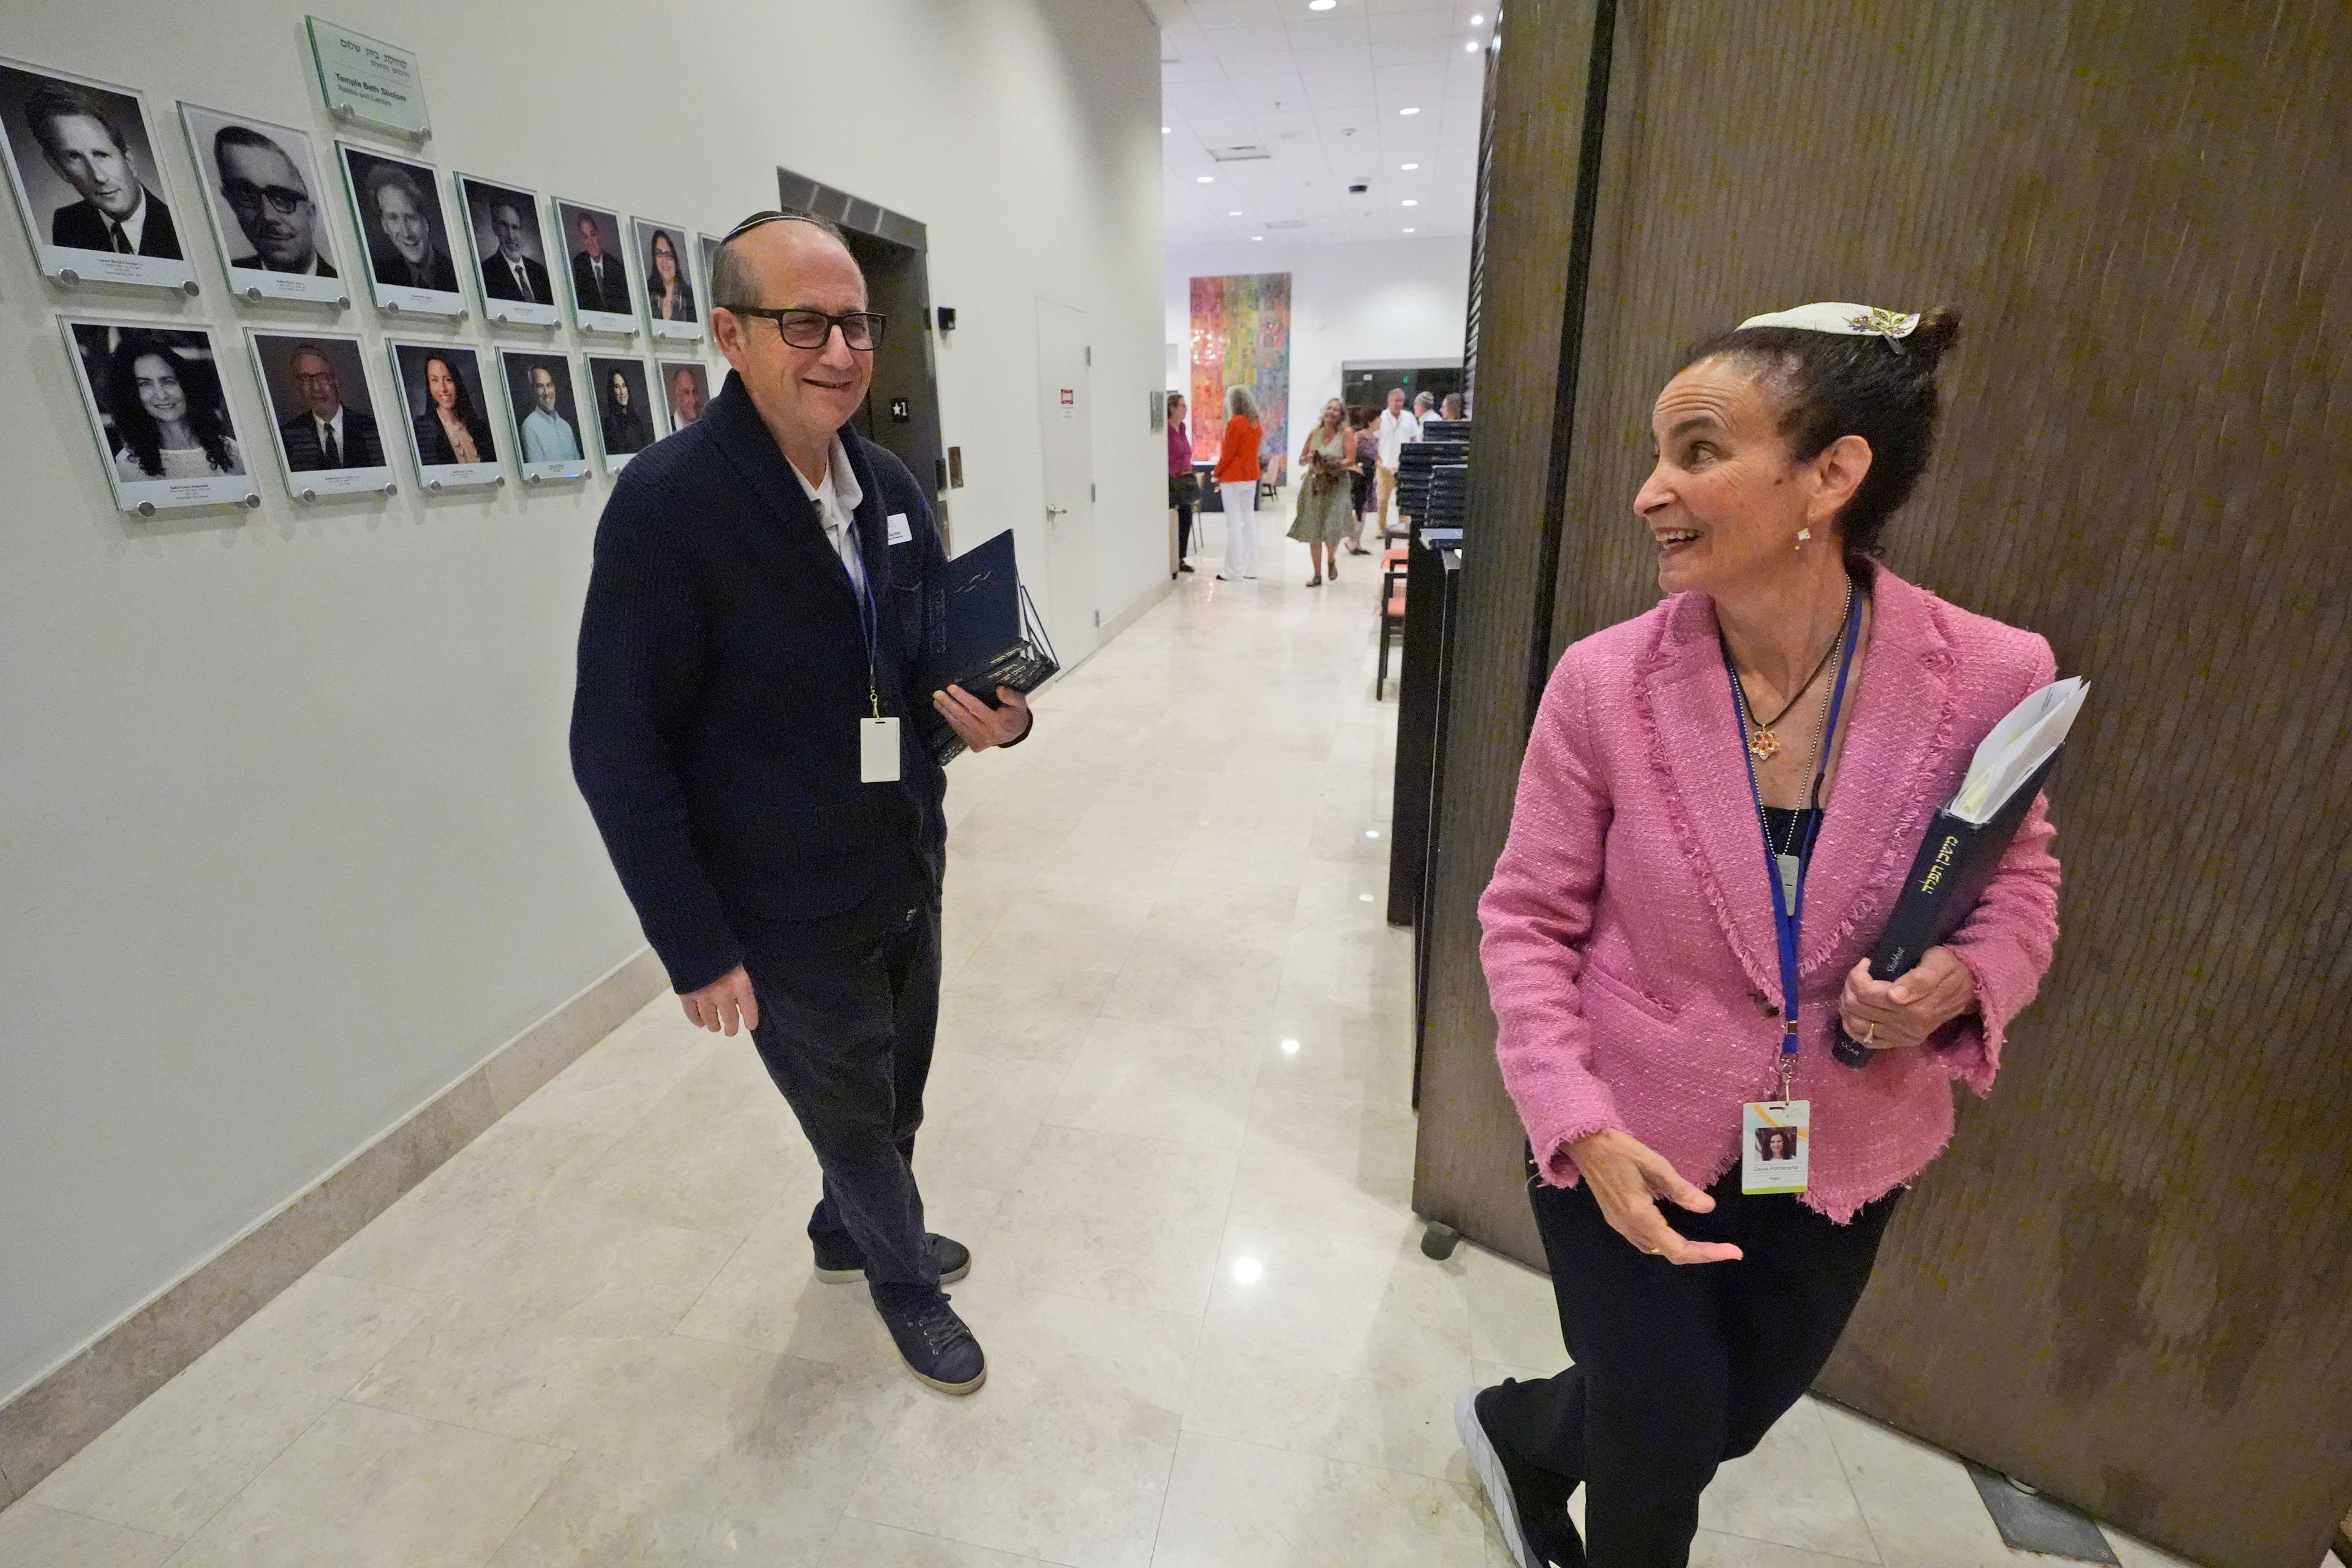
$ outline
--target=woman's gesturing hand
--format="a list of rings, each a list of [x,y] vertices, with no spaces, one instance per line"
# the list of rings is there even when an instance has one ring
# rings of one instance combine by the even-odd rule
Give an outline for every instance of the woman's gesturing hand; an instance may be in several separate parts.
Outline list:
[[[1976,1005],[1974,975],[1948,946],[1927,949],[1916,966],[1893,982],[1879,982],[1870,975],[1867,959],[1858,963],[1846,978],[1840,1004],[1841,1020],[1849,1037],[1874,1048],[1916,1047],[1944,1025]]]
[[[1639,1250],[1680,1264],[1733,1261],[1744,1257],[1740,1247],[1730,1244],[1694,1242],[1675,1232],[1657,1205],[1661,1196],[1693,1213],[1706,1213],[1716,1206],[1713,1198],[1681,1177],[1669,1162],[1628,1133],[1612,1128],[1570,1142],[1568,1149],[1612,1227]]]

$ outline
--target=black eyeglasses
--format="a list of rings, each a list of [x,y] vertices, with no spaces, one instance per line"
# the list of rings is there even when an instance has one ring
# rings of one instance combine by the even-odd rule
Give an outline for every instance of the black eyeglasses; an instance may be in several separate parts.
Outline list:
[[[767,318],[776,322],[782,341],[790,346],[812,351],[826,347],[835,326],[840,327],[845,345],[854,352],[866,353],[877,349],[882,340],[887,319],[883,313],[865,311],[833,314],[808,309],[785,309],[735,305],[719,306],[740,316]]]
[[[265,199],[277,213],[289,216],[310,200],[308,194],[301,190],[277,184],[265,186],[243,180],[233,180],[223,184],[223,193],[233,207],[241,211],[257,211]]]

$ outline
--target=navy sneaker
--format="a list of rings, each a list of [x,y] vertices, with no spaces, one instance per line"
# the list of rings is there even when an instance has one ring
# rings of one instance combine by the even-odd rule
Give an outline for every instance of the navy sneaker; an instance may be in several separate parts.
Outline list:
[[[832,1246],[816,1246],[815,1278],[827,1283],[847,1283],[866,1279],[866,1259],[855,1242],[845,1236]],[[927,1240],[942,1285],[958,1282],[969,1274],[971,1259],[970,1250],[961,1243],[936,1234],[927,1234]]]
[[[918,1286],[881,1285],[871,1289],[877,1309],[909,1369],[919,1380],[947,1394],[968,1394],[979,1389],[986,1379],[985,1359],[980,1346],[944,1293]]]
[[[1584,1568],[1585,1559],[1580,1537],[1566,1514],[1564,1497],[1555,1505],[1539,1500],[1546,1492],[1556,1491],[1556,1485],[1545,1485],[1489,1436],[1476,1407],[1482,1391],[1467,1390],[1461,1394],[1455,1407],[1456,1428],[1472,1468],[1486,1494],[1500,1533],[1517,1568]]]

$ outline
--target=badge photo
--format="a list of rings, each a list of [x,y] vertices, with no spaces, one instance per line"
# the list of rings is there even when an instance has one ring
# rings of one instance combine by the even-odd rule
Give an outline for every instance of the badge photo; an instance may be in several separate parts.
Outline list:
[[[704,331],[700,297],[696,290],[689,230],[640,217],[632,219],[641,265],[648,321],[656,339],[694,341],[702,338]]]
[[[181,101],[178,110],[204,191],[204,205],[233,292],[251,302],[284,301],[348,307],[352,283],[341,274],[311,139],[300,130]]]
[[[659,361],[657,366],[662,384],[663,400],[672,433],[698,421],[709,405],[709,374],[706,366],[698,361]]]
[[[390,496],[396,489],[388,447],[366,374],[362,341],[350,334],[293,333],[248,329],[247,337],[273,425],[273,435],[289,492],[301,501],[371,492]]]
[[[487,405],[486,388],[478,352],[468,345],[394,342],[388,344],[420,482],[429,490],[504,485],[505,480]]]
[[[552,328],[562,324],[541,197],[530,190],[459,173],[454,176],[485,314],[494,323]]]
[[[58,320],[103,468],[119,507],[143,517],[179,508],[226,505],[260,505],[247,451],[227,399],[219,357],[207,329],[62,317]]]
[[[588,471],[580,435],[579,412],[571,362],[564,354],[507,349],[499,352],[519,459],[527,482],[585,479]]]
[[[596,409],[599,450],[604,468],[609,474],[619,472],[633,457],[656,440],[656,420],[648,364],[641,358],[591,355],[586,358],[590,392]]]
[[[450,226],[434,166],[337,142],[356,231],[368,255],[368,270],[376,308],[389,314],[433,315],[464,319],[468,313],[452,255]]]
[[[575,327],[583,331],[633,338],[638,329],[635,299],[625,252],[622,220],[616,212],[558,199],[556,205],[559,242],[564,253]]]
[[[1742,1192],[1749,1195],[1802,1194],[1809,1186],[1810,1102],[1805,1100],[1750,1102],[1743,1106],[1741,1135]]]
[[[196,277],[165,180],[143,100],[134,89],[0,58],[0,154],[40,271],[61,284],[100,283],[198,292]]]

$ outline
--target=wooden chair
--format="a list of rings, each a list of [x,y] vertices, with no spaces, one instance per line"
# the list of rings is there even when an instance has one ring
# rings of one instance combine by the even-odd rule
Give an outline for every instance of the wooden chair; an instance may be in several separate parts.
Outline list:
[[[1380,638],[1378,672],[1376,678],[1376,701],[1383,696],[1391,640],[1402,642],[1406,613],[1407,550],[1394,548],[1382,551],[1382,569],[1380,605]]]

